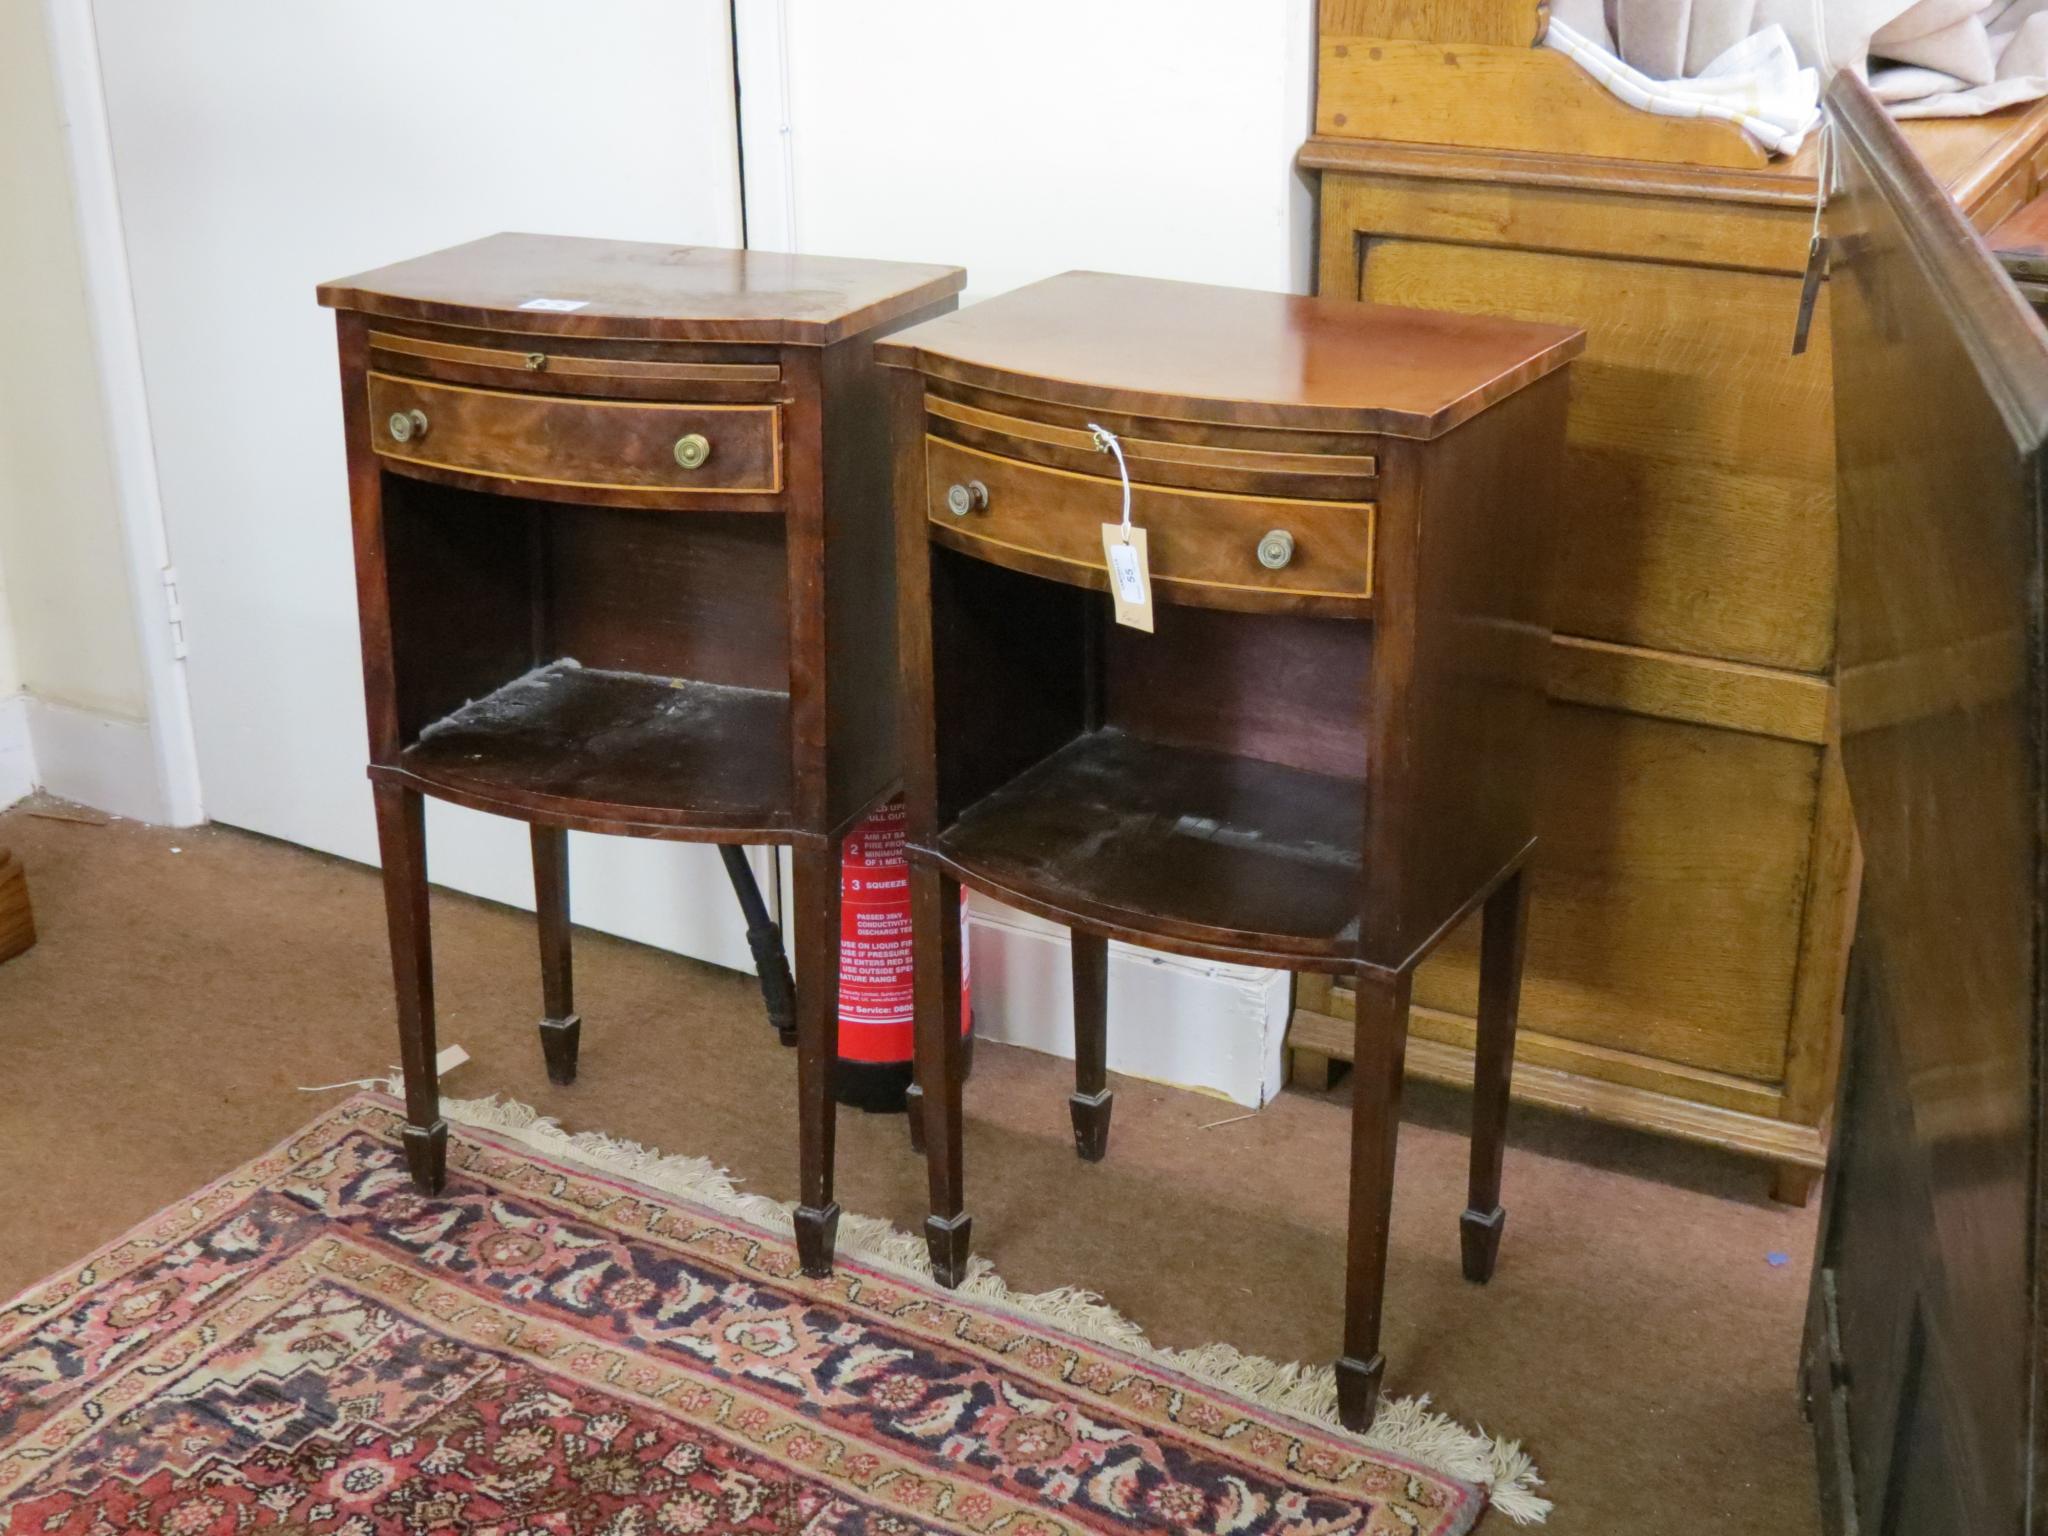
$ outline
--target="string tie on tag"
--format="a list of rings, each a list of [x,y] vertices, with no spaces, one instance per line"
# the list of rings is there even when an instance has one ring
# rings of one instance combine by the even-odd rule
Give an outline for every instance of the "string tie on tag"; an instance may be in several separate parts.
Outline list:
[[[1129,544],[1132,530],[1131,485],[1123,451],[1117,435],[1091,421],[1088,425],[1098,451],[1106,451],[1114,455],[1119,471],[1122,487],[1121,536],[1124,543]]]
[[[1806,352],[1821,285],[1829,280],[1832,257],[1831,241],[1825,232],[1824,216],[1833,190],[1833,182],[1838,170],[1832,118],[1823,102],[1818,147],[1818,168],[1811,238],[1804,272],[1791,352],[1794,357]]]

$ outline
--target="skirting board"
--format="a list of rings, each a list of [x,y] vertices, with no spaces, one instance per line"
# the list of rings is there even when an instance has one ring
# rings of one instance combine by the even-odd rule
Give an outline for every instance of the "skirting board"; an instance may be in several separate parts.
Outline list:
[[[146,722],[121,718],[25,695],[21,697],[31,752],[32,784],[55,796],[113,814],[151,823],[163,823],[165,816],[150,728]],[[0,728],[0,758],[4,758],[4,728]]]
[[[27,695],[18,692],[0,699],[0,810],[13,804],[33,792],[37,785],[34,754],[29,724]]]
[[[1283,1078],[1282,1048],[1289,1020],[1291,988],[1288,973],[1191,959],[1112,942],[1109,948],[1108,1065],[1113,1071],[1208,1092],[1256,1109],[1279,1091]],[[1073,1054],[1071,968],[1066,929],[976,895],[969,902],[970,973],[977,1036],[1067,1057]]]

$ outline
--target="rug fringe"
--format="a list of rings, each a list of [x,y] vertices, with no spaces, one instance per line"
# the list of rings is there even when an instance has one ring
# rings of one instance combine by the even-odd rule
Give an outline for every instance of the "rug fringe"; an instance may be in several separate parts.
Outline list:
[[[976,1254],[956,1295],[993,1303],[1324,1428],[1341,1431],[1334,1375],[1329,1367],[1277,1362],[1219,1343],[1187,1351],[1152,1346],[1141,1327],[1092,1293],[1068,1286],[1034,1294],[1013,1293],[988,1260]],[[545,1154],[564,1156],[777,1232],[790,1228],[790,1207],[771,1198],[743,1192],[724,1169],[699,1156],[671,1154],[596,1132],[571,1133],[526,1104],[496,1096],[473,1100],[442,1100],[441,1111],[449,1120],[509,1136]],[[1430,1407],[1428,1396],[1385,1400],[1362,1443],[1485,1487],[1491,1505],[1517,1524],[1544,1523],[1553,1504],[1535,1491],[1543,1481],[1520,1444],[1468,1429]],[[923,1238],[878,1218],[845,1214],[839,1223],[837,1251],[865,1264],[929,1281],[929,1260]],[[403,1090],[395,1078],[383,1086],[395,1096]]]

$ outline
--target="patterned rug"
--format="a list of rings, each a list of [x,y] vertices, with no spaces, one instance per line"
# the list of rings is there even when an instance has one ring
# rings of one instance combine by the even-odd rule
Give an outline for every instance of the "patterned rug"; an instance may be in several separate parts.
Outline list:
[[[1091,1296],[1007,1297],[985,1265],[950,1295],[914,1274],[918,1244],[875,1223],[848,1219],[833,1279],[802,1278],[780,1206],[738,1194],[710,1165],[564,1134],[519,1105],[449,1105],[472,1124],[451,1137],[446,1195],[423,1200],[406,1180],[394,1100],[365,1094],[324,1115],[300,1135],[0,1310],[0,1530],[52,1536],[223,1536],[256,1528],[347,1536],[458,1531],[517,1536],[665,1536],[669,1533],[1207,1533],[1211,1536],[1456,1536],[1493,1502],[1512,1518],[1540,1519],[1547,1508],[1518,1449],[1470,1435],[1415,1401],[1390,1402],[1367,1442],[1320,1425],[1328,1376],[1218,1351],[1176,1356],[1154,1350]]]

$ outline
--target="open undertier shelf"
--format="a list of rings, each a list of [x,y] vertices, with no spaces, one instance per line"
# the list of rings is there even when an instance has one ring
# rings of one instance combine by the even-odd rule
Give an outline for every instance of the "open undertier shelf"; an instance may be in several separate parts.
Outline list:
[[[527,674],[427,726],[398,760],[402,774],[452,799],[488,808],[515,808],[571,824],[615,824],[622,829],[683,835],[692,829],[773,831],[791,825],[789,699],[784,693],[590,668],[566,660]]]
[[[939,834],[931,851],[969,883],[1048,915],[1122,926],[1147,935],[1222,950],[1344,959],[1357,951],[1365,790],[1359,782],[1237,756],[1165,745],[1106,727],[1083,735],[971,806]]]

